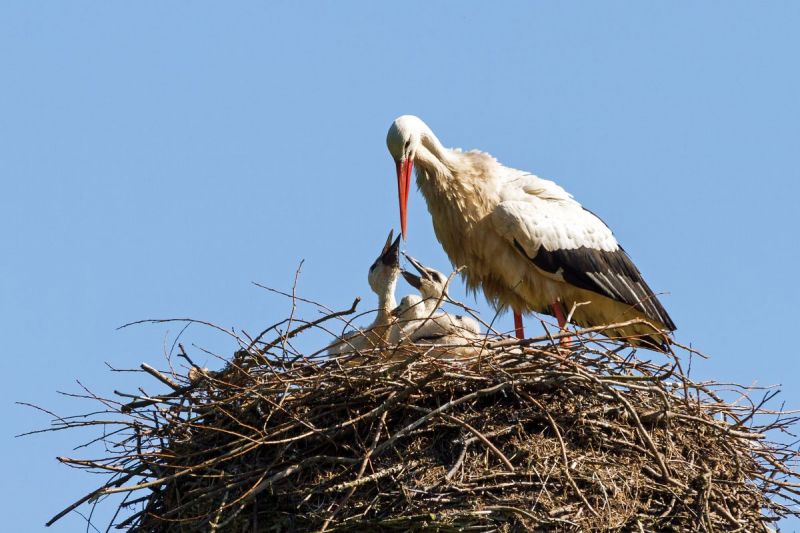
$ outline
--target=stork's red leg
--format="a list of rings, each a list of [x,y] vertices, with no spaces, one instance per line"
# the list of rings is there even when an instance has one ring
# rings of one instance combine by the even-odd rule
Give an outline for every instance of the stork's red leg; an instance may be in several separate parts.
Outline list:
[[[518,311],[514,310],[513,312],[514,318],[515,335],[519,339],[525,339],[522,317]]]
[[[551,304],[551,309],[557,320],[560,332],[566,331],[566,321],[561,304],[557,301],[552,303]],[[565,345],[570,345],[570,337],[562,337],[560,340],[560,344]]]
[[[566,319],[563,313],[563,311],[561,306],[558,301],[551,303],[551,309],[558,322],[559,329],[563,331],[565,327],[566,323]]]

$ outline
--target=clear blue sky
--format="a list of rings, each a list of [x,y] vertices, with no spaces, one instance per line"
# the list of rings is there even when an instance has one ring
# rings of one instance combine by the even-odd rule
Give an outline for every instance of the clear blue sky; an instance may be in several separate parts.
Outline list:
[[[389,229],[398,225],[394,167],[383,141],[392,118],[405,113],[421,115],[446,145],[487,150],[505,163],[557,181],[610,224],[653,288],[670,293],[662,298],[679,328],[677,338],[714,356],[696,367],[699,377],[782,385],[787,407],[800,407],[800,376],[794,339],[796,306],[800,300],[798,224],[800,121],[800,5],[795,2],[321,2],[305,9],[297,2],[41,2],[23,0],[0,3],[0,244],[0,307],[5,435],[0,442],[6,531],[40,531],[45,520],[100,481],[57,464],[55,455],[69,455],[81,436],[69,433],[14,439],[12,435],[47,424],[48,418],[12,403],[31,400],[68,415],[93,407],[55,395],[55,390],[79,391],[75,378],[100,393],[133,389],[145,377],[108,373],[104,361],[122,368],[160,362],[166,334],[175,335],[176,326],[114,330],[127,321],[153,317],[195,317],[253,332],[288,313],[288,301],[251,286],[251,280],[286,289],[303,257],[300,294],[343,309],[357,295],[370,296],[365,274]],[[443,271],[449,264],[436,242],[422,197],[411,197],[408,251]],[[233,348],[226,339],[191,328],[186,339],[226,355]],[[52,528],[56,531],[80,531],[84,522],[75,514]]]

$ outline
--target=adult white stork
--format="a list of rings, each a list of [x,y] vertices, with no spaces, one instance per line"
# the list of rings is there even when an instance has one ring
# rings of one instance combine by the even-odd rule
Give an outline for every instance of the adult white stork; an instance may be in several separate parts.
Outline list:
[[[487,153],[445,148],[426,124],[419,117],[404,115],[393,121],[387,136],[387,146],[396,164],[402,235],[406,237],[406,214],[412,168],[416,168],[417,183],[428,205],[436,235],[454,266],[467,266],[462,273],[471,291],[481,287],[487,299],[500,310],[510,306],[514,313],[516,335],[523,339],[522,313],[534,311],[555,316],[561,328],[565,326],[567,315],[572,312],[570,321],[581,326],[607,325],[635,318],[645,319],[661,331],[675,331],[675,325],[605,223],[583,207],[558,185],[529,173],[504,166]],[[661,348],[667,339],[646,324],[636,324],[604,333],[609,336],[626,337],[631,344]]]

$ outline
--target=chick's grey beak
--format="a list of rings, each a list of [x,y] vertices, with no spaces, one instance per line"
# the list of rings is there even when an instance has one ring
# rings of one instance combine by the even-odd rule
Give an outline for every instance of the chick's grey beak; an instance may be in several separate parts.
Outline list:
[[[402,236],[398,236],[394,241],[382,255],[381,258],[382,262],[386,265],[393,266],[399,266],[400,263],[399,258],[400,255],[399,248],[401,237]]]
[[[419,290],[421,286],[421,278],[405,270],[402,270],[401,273],[406,281],[415,288]]]
[[[428,276],[426,269],[422,264],[411,256],[404,252],[406,258],[411,264],[419,273],[421,275],[427,278]]]

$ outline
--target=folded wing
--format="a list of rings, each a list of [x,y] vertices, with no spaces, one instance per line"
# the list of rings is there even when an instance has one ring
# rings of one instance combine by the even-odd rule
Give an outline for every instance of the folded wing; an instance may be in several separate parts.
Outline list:
[[[499,203],[490,216],[495,229],[535,266],[546,275],[582,289],[597,293],[619,302],[635,307],[650,319],[657,321],[672,332],[676,327],[665,310],[644,280],[641,274],[614,237],[610,229],[595,215],[570,198],[543,198],[527,190],[517,199],[509,200]]]

